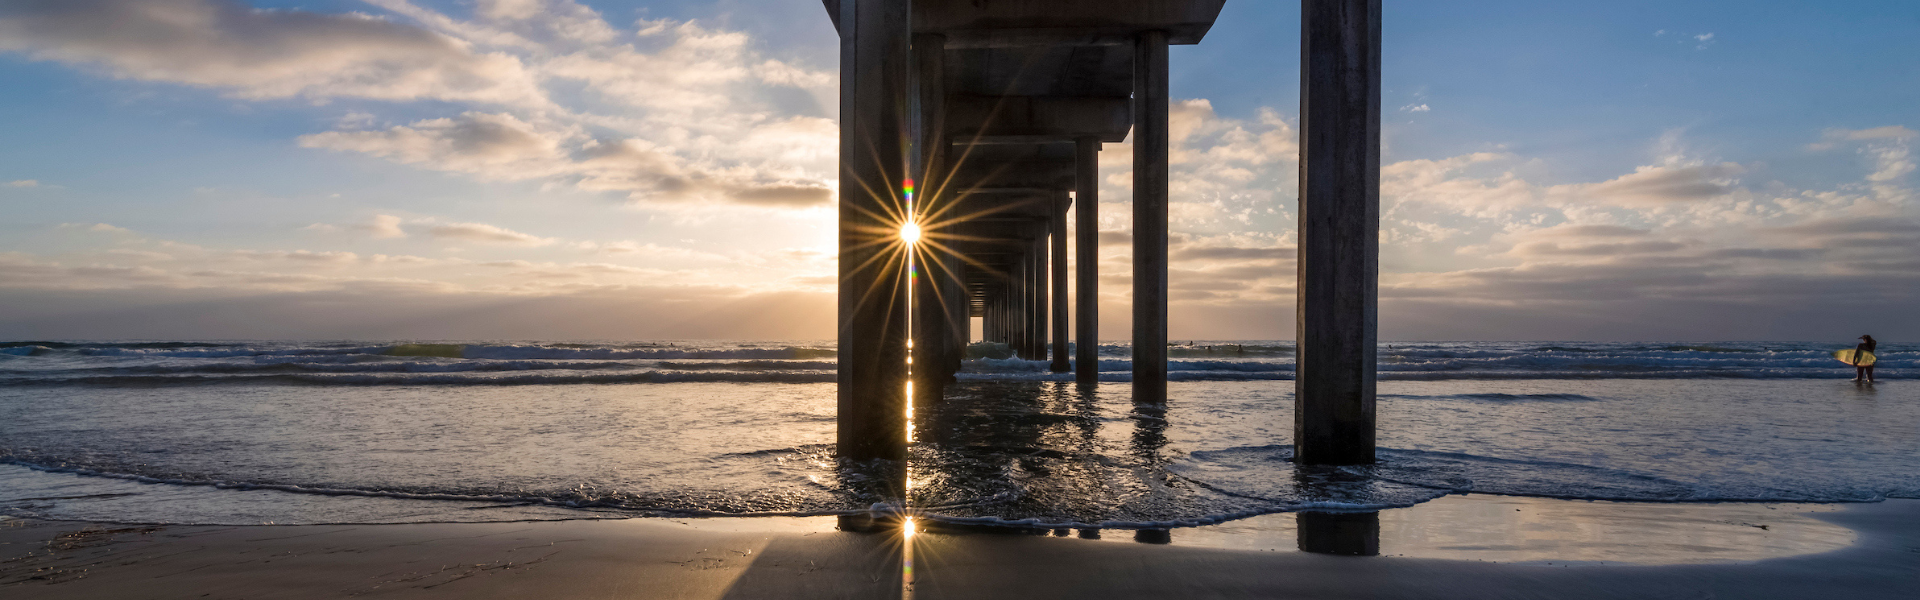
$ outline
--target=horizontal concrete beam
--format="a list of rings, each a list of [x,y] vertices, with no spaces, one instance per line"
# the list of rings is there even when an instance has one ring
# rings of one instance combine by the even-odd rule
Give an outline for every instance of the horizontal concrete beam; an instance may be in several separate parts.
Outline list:
[[[913,33],[945,34],[948,48],[975,47],[1003,47],[1049,45],[1127,45],[1142,31],[1166,31],[1171,44],[1198,44],[1216,20],[1226,0],[917,0],[913,4]],[[840,0],[822,0],[838,30]]]
[[[1074,162],[1070,160],[1052,160],[1038,159],[1015,162],[993,162],[982,160],[965,160],[954,170],[949,190],[964,193],[970,190],[1024,188],[1065,191],[1074,189],[1075,181]]]
[[[953,95],[1090,97],[1131,97],[1132,56],[1131,46],[1030,46],[1010,48],[946,48],[946,91]]]
[[[948,139],[960,144],[977,143],[1035,143],[1072,141],[1084,137],[1095,137],[1104,142],[1120,142],[1125,139],[1131,126],[1131,99],[1124,97],[990,96],[958,95],[949,97],[946,126]]]
[[[1112,45],[1131,44],[1131,39],[1142,31],[1167,30],[1171,44],[1197,44],[1217,19],[1225,0],[1049,0],[1042,2],[1026,0],[915,0],[914,5],[914,31],[946,34],[949,47],[964,46],[1061,45]]]
[[[988,28],[936,30],[940,34],[948,36],[948,48],[997,48],[1047,46],[1121,46],[1131,44],[1143,29],[1135,27]],[[1171,26],[1169,31],[1180,34],[1174,39],[1187,40],[1176,43],[1187,45],[1197,44],[1210,28],[1211,23],[1199,24],[1182,24]]]

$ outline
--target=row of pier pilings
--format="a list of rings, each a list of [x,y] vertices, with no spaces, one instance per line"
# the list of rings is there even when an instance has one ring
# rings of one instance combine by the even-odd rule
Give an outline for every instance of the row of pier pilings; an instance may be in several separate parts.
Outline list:
[[[974,0],[823,0],[841,36],[838,451],[842,459],[898,461],[904,474],[911,405],[938,403],[965,360],[974,316],[982,319],[979,336],[1090,385],[1099,380],[1100,153],[1104,144],[1132,141],[1131,233],[1107,241],[1131,244],[1131,350],[1131,388],[1135,403],[1166,404],[1168,372],[1169,46],[1200,43],[1226,0],[1061,0],[1054,2],[982,2]],[[1374,400],[1379,208],[1380,0],[1302,0],[1300,185],[1296,328],[1296,460],[1308,464],[1364,464],[1374,459]]]

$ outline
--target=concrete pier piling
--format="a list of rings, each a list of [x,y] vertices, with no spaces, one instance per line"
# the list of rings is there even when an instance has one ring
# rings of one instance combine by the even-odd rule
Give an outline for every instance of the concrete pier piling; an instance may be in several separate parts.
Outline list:
[[[1137,403],[1162,403],[1166,402],[1168,266],[1168,64],[1168,39],[1165,31],[1145,31],[1136,38],[1133,69],[1134,98],[1133,297],[1132,349],[1133,355],[1133,400]]]
[[[1076,139],[1075,216],[1075,328],[1076,340],[1075,365],[1076,381],[1084,385],[1098,382],[1098,260],[1099,236],[1098,227],[1099,177],[1098,158],[1101,147],[1099,138],[1084,136]]]
[[[1032,292],[1029,297],[1028,342],[1027,353],[1023,356],[1035,361],[1047,359],[1047,332],[1049,320],[1049,264],[1047,260],[1048,228],[1045,222],[1035,222],[1029,226],[1032,236],[1026,252],[1026,258],[1029,269],[1028,285]]]
[[[915,403],[932,403],[943,397],[950,374],[947,369],[953,336],[949,289],[959,284],[950,257],[931,251],[932,241],[951,237],[946,223],[932,218],[949,204],[950,198],[938,193],[946,155],[942,125],[944,121],[945,99],[944,37],[936,34],[914,34],[912,39],[915,118],[912,122],[915,164],[909,173],[915,184],[911,218],[921,229],[922,237],[931,243],[916,246],[912,252],[918,270],[914,281],[912,367],[914,398]]]
[[[1070,369],[1069,348],[1070,317],[1069,312],[1067,242],[1067,215],[1072,203],[1065,192],[1059,192],[1053,201],[1054,207],[1049,224],[1049,256],[1051,281],[1052,359],[1050,367],[1051,372],[1065,372]]]
[[[1380,62],[1381,0],[1303,0],[1297,306],[1295,461],[1302,464],[1369,464],[1375,462],[1375,422],[1380,144]]]
[[[904,253],[897,234],[906,208],[900,192],[911,159],[903,125],[914,116],[907,113],[910,84],[910,7],[907,2],[849,1],[839,5],[842,68],[839,214],[838,357],[838,456],[852,460],[888,459],[904,464],[906,449],[908,305]]]

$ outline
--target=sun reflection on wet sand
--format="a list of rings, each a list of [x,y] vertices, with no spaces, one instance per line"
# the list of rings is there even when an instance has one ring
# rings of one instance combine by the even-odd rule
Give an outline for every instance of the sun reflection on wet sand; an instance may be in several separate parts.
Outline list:
[[[914,518],[906,517],[901,527],[902,543],[902,580],[901,597],[907,599],[913,598],[914,592],[914,539],[916,531],[916,524]]]

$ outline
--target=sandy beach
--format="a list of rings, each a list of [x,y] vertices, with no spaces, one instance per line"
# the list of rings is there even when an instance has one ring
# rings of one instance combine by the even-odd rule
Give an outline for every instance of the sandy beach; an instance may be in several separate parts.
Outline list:
[[[1092,541],[1085,532],[921,531],[906,545],[898,533],[838,532],[833,518],[634,519],[585,521],[299,526],[169,526],[18,520],[0,523],[0,588],[8,598],[525,598],[1258,597],[1367,598],[1908,598],[1920,585],[1920,500],[1838,505],[1709,504],[1675,505],[1588,502],[1472,495],[1382,513],[1377,556],[1341,556],[1298,551],[1257,535],[1285,529],[1244,523],[1140,535],[1109,529]],[[1453,536],[1478,541],[1455,546]]]

